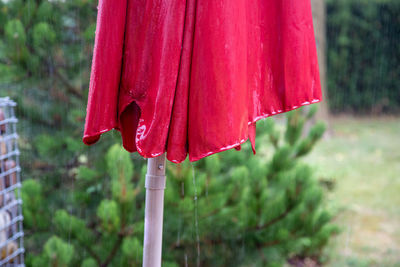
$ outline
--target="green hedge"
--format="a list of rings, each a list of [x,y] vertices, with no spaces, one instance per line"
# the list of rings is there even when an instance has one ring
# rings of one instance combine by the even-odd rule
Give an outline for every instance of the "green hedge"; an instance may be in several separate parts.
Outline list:
[[[327,0],[327,12],[328,76],[327,85],[331,111],[335,112],[374,113],[392,113],[400,111],[400,52],[399,46],[400,40],[400,0]]]

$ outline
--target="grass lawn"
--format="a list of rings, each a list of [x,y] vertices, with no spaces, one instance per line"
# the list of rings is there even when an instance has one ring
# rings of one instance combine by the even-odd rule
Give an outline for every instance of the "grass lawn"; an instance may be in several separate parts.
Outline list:
[[[332,209],[337,210],[336,223],[342,227],[342,232],[332,240],[326,251],[329,256],[328,266],[400,266],[400,118],[360,118],[340,117],[331,119],[332,135],[319,143],[307,159],[315,166],[318,178],[334,182],[333,190],[328,193],[328,202]]]

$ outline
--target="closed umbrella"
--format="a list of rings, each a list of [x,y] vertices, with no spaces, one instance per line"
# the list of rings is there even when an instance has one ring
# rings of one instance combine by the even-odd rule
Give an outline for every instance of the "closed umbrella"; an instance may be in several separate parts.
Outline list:
[[[99,0],[98,16],[86,119],[83,141],[89,145],[98,141],[102,133],[115,129],[120,130],[124,148],[131,152],[137,152],[145,158],[157,158],[149,162],[146,180],[146,209],[144,266],[160,266],[161,240],[146,239],[146,235],[157,233],[155,238],[161,238],[161,230],[153,230],[149,227],[162,227],[162,196],[165,183],[164,175],[165,153],[168,160],[175,163],[183,162],[188,155],[190,161],[195,161],[212,154],[233,148],[240,149],[241,144],[250,139],[254,151],[256,120],[295,109],[301,106],[321,101],[321,92],[312,19],[310,0],[219,0],[215,1],[203,0],[118,0]],[[149,253],[148,247],[156,250]]]

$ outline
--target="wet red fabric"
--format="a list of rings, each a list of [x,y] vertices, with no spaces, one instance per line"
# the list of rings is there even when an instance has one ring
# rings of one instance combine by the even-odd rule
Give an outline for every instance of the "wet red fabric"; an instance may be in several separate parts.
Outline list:
[[[215,0],[147,0],[100,0],[85,128],[83,142],[89,145],[97,142],[101,134],[114,128],[121,132],[124,147],[131,152],[137,151],[144,157],[154,157],[166,152],[169,160],[177,163],[183,161],[188,155],[192,162],[212,154],[232,148],[238,148],[249,138],[254,147],[256,120],[321,101],[321,92],[310,0]]]

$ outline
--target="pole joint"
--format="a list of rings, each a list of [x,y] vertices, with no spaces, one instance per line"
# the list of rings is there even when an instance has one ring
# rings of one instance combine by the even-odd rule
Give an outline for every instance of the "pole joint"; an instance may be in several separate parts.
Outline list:
[[[151,175],[147,174],[146,176],[145,183],[145,188],[151,190],[164,190],[166,186],[166,176],[164,175]]]

